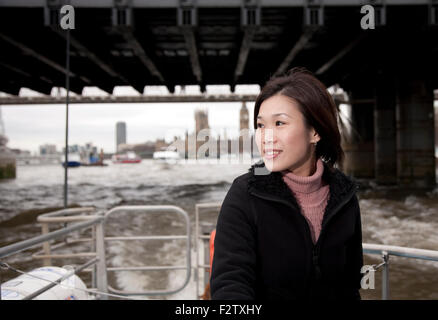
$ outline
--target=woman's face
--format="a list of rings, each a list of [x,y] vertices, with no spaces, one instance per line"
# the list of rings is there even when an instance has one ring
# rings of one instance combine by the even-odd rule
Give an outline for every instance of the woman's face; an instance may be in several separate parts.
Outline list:
[[[266,166],[266,168],[273,172],[277,171],[288,170],[298,174],[310,166],[315,147],[312,143],[319,141],[319,135],[315,132],[313,128],[307,128],[305,124],[305,120],[297,104],[294,100],[282,95],[274,95],[264,101],[261,105],[257,119],[256,140],[257,146]]]

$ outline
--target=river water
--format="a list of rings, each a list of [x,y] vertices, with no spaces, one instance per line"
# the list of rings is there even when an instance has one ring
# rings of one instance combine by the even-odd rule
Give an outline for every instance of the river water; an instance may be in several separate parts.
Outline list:
[[[184,163],[173,165],[156,163],[152,160],[144,160],[139,164],[110,164],[105,167],[82,167],[69,169],[69,206],[94,206],[99,213],[116,206],[127,205],[176,205],[189,213],[192,235],[195,229],[195,203],[221,202],[235,177],[246,172],[251,164],[221,163]],[[438,250],[438,190],[408,190],[395,187],[377,187],[366,181],[360,181],[362,186],[358,194],[361,210],[364,242]],[[0,182],[0,247],[41,234],[41,227],[35,222],[38,214],[63,207],[63,189],[64,169],[58,165],[17,166],[17,179]],[[150,240],[148,241],[110,242],[107,247],[107,266],[185,265],[185,242],[180,240]],[[390,295],[392,299],[438,299],[438,262],[416,260],[390,256]],[[155,215],[122,213],[110,217],[105,226],[105,236],[185,234],[184,221],[181,217],[166,213]],[[187,271],[181,270],[165,271],[130,272],[122,271],[108,273],[111,286],[120,290],[140,291],[179,288],[184,282]],[[8,258],[7,262],[19,269],[27,271],[42,265],[40,260],[32,260],[31,254],[40,249],[36,249]],[[196,284],[193,270],[189,283],[183,290],[171,295],[148,297],[154,299],[196,299]],[[362,299],[381,299],[381,272],[377,271],[375,281],[375,289],[361,290]],[[373,264],[381,262],[378,256],[364,255],[365,264]],[[2,282],[17,276],[9,271],[2,271]],[[60,266],[79,262],[67,260],[53,260],[53,264]],[[216,214],[214,210],[204,216],[211,222],[215,222]],[[192,267],[195,265],[196,254],[193,248],[191,254]],[[83,245],[72,249],[76,252],[89,249]],[[81,275],[89,287],[89,273]],[[204,289],[202,282],[198,289],[201,295]],[[201,249],[199,258],[203,259],[203,253]]]

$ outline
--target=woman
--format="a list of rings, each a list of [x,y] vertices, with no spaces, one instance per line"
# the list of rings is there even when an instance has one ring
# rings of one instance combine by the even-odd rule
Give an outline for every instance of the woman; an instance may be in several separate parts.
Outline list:
[[[248,172],[235,179],[223,202],[217,223],[211,279],[211,295],[213,299],[361,299],[359,292],[363,259],[360,210],[356,193],[358,185],[334,166],[343,161],[340,135],[337,124],[337,109],[325,86],[305,69],[294,68],[287,75],[271,79],[264,87],[256,100],[254,114],[254,126],[256,130],[256,143],[263,160],[251,167]]]

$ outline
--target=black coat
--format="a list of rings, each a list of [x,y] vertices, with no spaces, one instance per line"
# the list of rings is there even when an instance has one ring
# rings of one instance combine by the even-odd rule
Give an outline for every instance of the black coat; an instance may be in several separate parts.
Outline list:
[[[360,210],[356,193],[358,186],[356,182],[337,169],[330,170],[325,163],[322,179],[329,184],[330,196],[324,213],[321,232],[316,245],[312,241],[309,227],[293,194],[283,180],[280,172],[274,172],[264,175],[254,174],[255,167],[268,173],[263,161],[251,167],[248,172],[235,179],[223,202],[217,222],[211,278],[211,291],[212,299],[233,299],[237,300],[256,299],[276,300],[311,299],[361,299],[359,292],[363,259]]]

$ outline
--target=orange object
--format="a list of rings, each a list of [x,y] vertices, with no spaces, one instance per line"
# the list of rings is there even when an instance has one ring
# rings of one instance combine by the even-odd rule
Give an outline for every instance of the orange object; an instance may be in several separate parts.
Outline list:
[[[210,248],[210,274],[211,274],[213,258],[214,254],[214,242],[216,231],[215,229],[211,232],[210,237],[210,242],[209,240]]]

